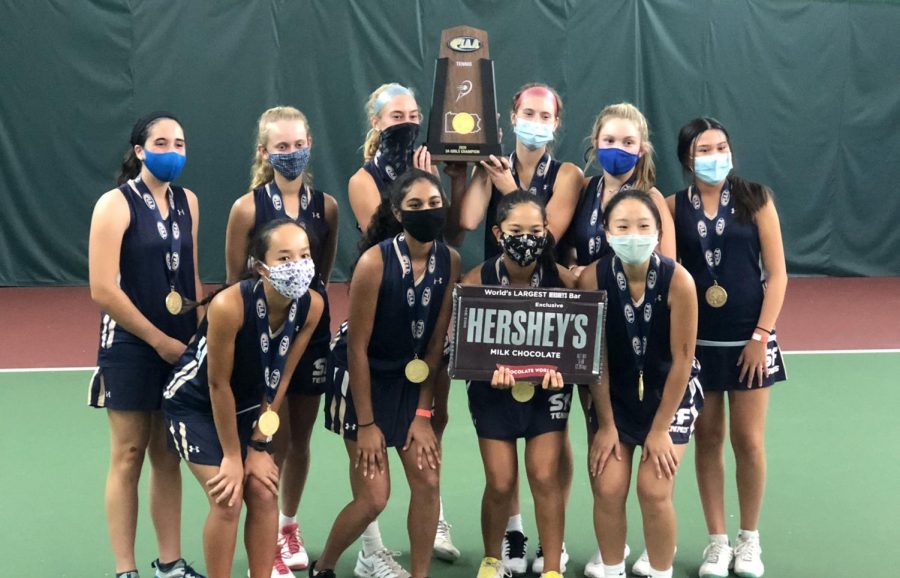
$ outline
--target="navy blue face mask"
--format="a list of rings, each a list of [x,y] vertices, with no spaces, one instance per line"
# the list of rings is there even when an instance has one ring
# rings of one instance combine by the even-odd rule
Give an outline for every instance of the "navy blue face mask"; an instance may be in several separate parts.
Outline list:
[[[305,169],[310,159],[311,151],[310,147],[302,147],[290,153],[269,153],[269,161],[275,171],[284,176],[287,180],[292,181],[299,177]]]

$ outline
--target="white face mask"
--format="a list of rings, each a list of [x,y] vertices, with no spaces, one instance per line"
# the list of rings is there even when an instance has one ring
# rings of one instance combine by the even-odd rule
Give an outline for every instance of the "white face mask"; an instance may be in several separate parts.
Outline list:
[[[304,258],[299,260],[283,263],[269,267],[263,263],[260,263],[269,274],[267,278],[277,292],[287,298],[294,299],[302,297],[307,291],[315,274],[315,266],[312,258]]]

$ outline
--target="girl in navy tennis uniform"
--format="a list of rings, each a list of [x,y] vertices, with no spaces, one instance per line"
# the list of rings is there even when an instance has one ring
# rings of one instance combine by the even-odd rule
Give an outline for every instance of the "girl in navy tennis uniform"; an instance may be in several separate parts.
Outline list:
[[[693,430],[693,424],[702,405],[702,390],[696,377],[698,369],[693,355],[696,335],[697,309],[693,280],[684,268],[654,251],[659,241],[661,218],[652,197],[644,191],[633,189],[617,193],[608,203],[602,215],[607,241],[615,252],[587,267],[579,279],[579,288],[607,291],[608,303],[602,372],[599,382],[592,385],[591,425],[594,432],[588,460],[595,502],[594,520],[606,578],[625,577],[626,501],[632,473],[632,459],[636,445],[642,448],[638,469],[637,492],[643,518],[644,536],[648,552],[648,576],[671,578],[676,539],[676,522],[672,499],[675,475]]]
[[[277,412],[295,368],[313,334],[323,310],[323,300],[316,291],[307,291],[315,273],[308,237],[302,226],[289,218],[269,222],[257,232],[250,249],[253,276],[219,292],[209,303],[209,310],[188,349],[177,364],[164,393],[164,406],[170,447],[179,453],[209,496],[210,510],[204,530],[204,551],[209,577],[230,578],[242,501],[247,503],[245,538],[251,578],[263,578],[272,575],[276,551],[278,469],[270,454],[269,438],[278,428]]]
[[[460,228],[468,231],[475,230],[481,221],[485,220],[484,235],[484,258],[488,259],[502,253],[492,228],[497,224],[496,215],[498,204],[503,196],[520,189],[536,195],[546,207],[549,231],[559,240],[569,227],[582,186],[583,172],[572,163],[565,163],[552,158],[548,147],[561,123],[562,103],[555,89],[543,84],[526,84],[514,96],[510,117],[516,137],[516,148],[509,158],[492,156],[476,166],[464,197],[460,215]]]
[[[276,562],[277,575],[289,575],[286,568],[305,569],[309,564],[296,516],[309,468],[310,437],[317,417],[320,396],[326,389],[327,365],[330,337],[330,318],[326,288],[333,265],[337,243],[338,207],[332,196],[311,187],[307,169],[313,142],[305,115],[294,107],[275,107],[264,112],[258,122],[256,155],[252,171],[251,190],[236,201],[230,213],[226,237],[227,281],[234,283],[246,265],[249,238],[266,223],[276,219],[288,217],[304,224],[310,238],[311,250],[317,273],[310,286],[323,298],[324,310],[312,339],[298,365],[288,389],[287,401],[281,408],[287,426],[276,438],[276,459],[282,475],[281,492],[280,540],[282,556]]]
[[[392,183],[410,168],[418,168],[438,176],[437,168],[431,164],[431,155],[424,145],[415,147],[421,121],[421,115],[413,91],[397,83],[389,83],[381,86],[371,93],[365,107],[369,127],[363,147],[364,165],[349,179],[348,196],[359,230],[366,233],[380,205],[389,197]],[[450,178],[451,202],[448,207],[443,237],[450,244],[461,245],[464,233],[459,228],[459,213],[466,187],[466,163],[451,163],[444,164],[444,171]],[[449,360],[449,341],[446,342],[443,365],[435,377],[433,428],[440,439],[448,421],[447,403],[450,381],[446,368]],[[453,545],[450,533],[450,525],[444,518],[443,502],[441,502],[439,521],[434,547],[435,556],[447,561],[453,561],[460,557],[460,551]],[[377,520],[363,533],[363,555],[370,558],[376,552],[391,552],[383,546]],[[371,578],[362,567],[358,567],[360,578]]]
[[[106,487],[107,522],[115,559],[117,577],[137,578],[134,546],[138,509],[137,487],[145,454],[149,455],[153,472],[150,489],[151,509],[159,551],[156,576],[167,577],[198,576],[180,557],[181,480],[178,459],[165,450],[165,432],[160,411],[163,388],[170,372],[197,327],[196,312],[182,313],[182,305],[196,300],[201,288],[195,267],[199,210],[195,194],[173,184],[185,162],[186,147],[183,128],[169,113],[154,113],[136,122],[131,135],[131,145],[122,166],[118,188],[105,193],[96,204],[90,229],[89,256],[91,297],[102,309],[98,366],[90,386],[89,402],[92,407],[106,408],[110,426],[111,461]]]
[[[310,574],[331,577],[339,557],[384,509],[390,490],[386,447],[397,447],[410,487],[409,525],[411,550],[411,575],[415,578],[427,577],[439,512],[439,475],[440,449],[432,426],[433,382],[439,367],[451,310],[451,285],[459,276],[459,256],[438,239],[443,229],[446,208],[439,180],[430,173],[411,168],[395,181],[389,198],[383,202],[361,246],[362,252],[351,280],[349,325],[345,346],[335,345],[335,377],[332,391],[326,398],[326,427],[343,435],[352,467],[350,477],[353,500],[338,515],[318,563]],[[386,575],[404,574],[378,551],[371,556],[361,553],[357,561],[358,573]]]
[[[567,433],[566,429],[572,394],[572,386],[563,384],[563,375],[551,369],[537,379],[538,385],[516,380],[507,366],[495,370],[491,382],[471,381],[467,388],[470,410],[478,437],[485,470],[486,485],[482,502],[484,555],[479,572],[479,578],[499,577],[504,573],[501,544],[517,491],[518,463],[516,441],[525,438],[525,464],[535,503],[535,511],[543,554],[541,573],[545,576],[560,576],[566,500],[571,476],[560,478],[563,466]],[[543,203],[533,194],[519,190],[504,196],[497,206],[497,223],[492,230],[503,252],[479,265],[465,276],[463,283],[531,287],[574,287],[575,278],[553,260],[552,237],[548,234],[547,217]]]
[[[711,577],[727,576],[731,564],[739,576],[757,578],[763,574],[758,524],[764,489],[766,467],[764,437],[770,385],[786,378],[774,331],[786,290],[787,278],[779,219],[768,188],[733,175],[730,139],[724,127],[713,118],[697,118],[682,126],[678,141],[678,156],[683,168],[694,176],[692,186],[666,199],[675,219],[679,259],[695,279],[699,304],[697,355],[702,367],[701,379],[707,393],[706,411],[697,424],[696,473],[710,538],[699,575]],[[733,551],[728,540],[724,507],[724,487],[725,393],[729,402],[731,444],[735,455],[740,513],[740,531]]]

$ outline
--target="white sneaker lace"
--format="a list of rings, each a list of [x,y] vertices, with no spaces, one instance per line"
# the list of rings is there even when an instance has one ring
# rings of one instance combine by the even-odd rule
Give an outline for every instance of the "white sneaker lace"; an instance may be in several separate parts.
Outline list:
[[[372,574],[373,578],[409,578],[410,574],[393,558],[394,553],[387,549],[383,549],[374,554],[374,564]]]
[[[483,564],[492,568],[496,571],[496,576],[504,578],[511,578],[513,575],[512,571],[505,566],[502,561],[498,561],[491,563]]]
[[[704,558],[706,562],[714,564],[719,563],[720,557],[723,556],[729,547],[728,545],[716,542],[717,543],[711,543],[707,545],[704,551]]]
[[[451,541],[450,533],[451,525],[443,520],[439,520],[438,522],[436,534],[436,540],[441,540],[449,542]]]
[[[740,540],[736,546],[735,551],[735,555],[745,562],[751,562],[759,558],[761,553],[760,543],[756,540]]]

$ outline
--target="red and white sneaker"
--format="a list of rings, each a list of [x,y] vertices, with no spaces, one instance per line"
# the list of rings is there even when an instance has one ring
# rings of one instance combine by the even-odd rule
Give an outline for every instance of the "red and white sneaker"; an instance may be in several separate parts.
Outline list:
[[[274,563],[271,575],[271,578],[296,578],[284,561],[280,554],[282,551],[279,547],[276,552]],[[248,575],[249,577],[249,570]]]
[[[280,558],[290,570],[304,570],[308,568],[309,564],[309,557],[304,545],[301,532],[297,523],[286,525],[280,528],[278,539],[278,546],[281,554]]]

